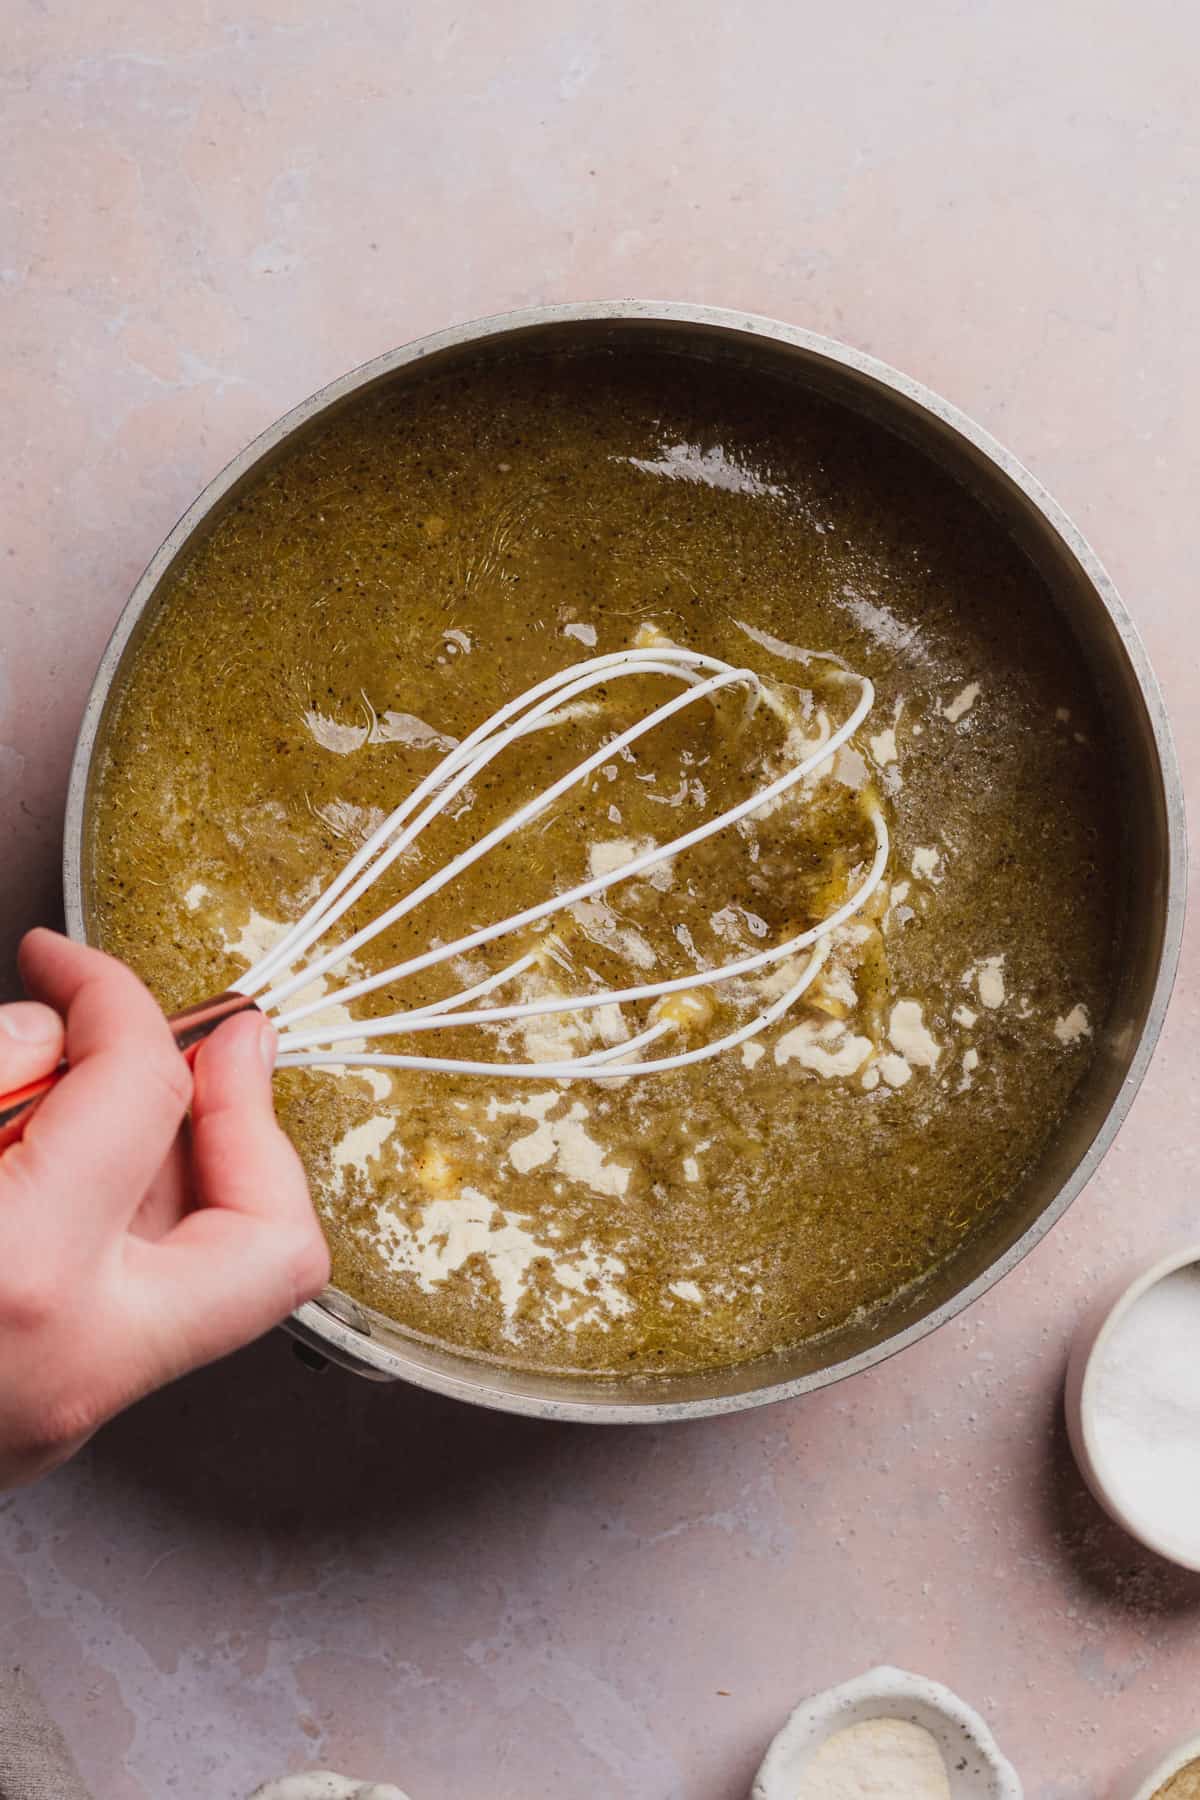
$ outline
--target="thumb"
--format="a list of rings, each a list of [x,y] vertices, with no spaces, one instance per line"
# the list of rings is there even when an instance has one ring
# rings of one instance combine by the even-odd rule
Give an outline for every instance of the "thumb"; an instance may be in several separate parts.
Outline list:
[[[319,1235],[304,1173],[297,1153],[275,1118],[272,1083],[277,1036],[268,1020],[255,1010],[226,1021],[201,1047],[195,1060],[191,1123],[195,1184],[201,1204],[248,1215],[281,1228],[309,1227]]]
[[[64,1023],[52,1007],[25,1000],[0,1008],[0,1096],[8,1093],[51,1072],[62,1058],[64,1044]]]
[[[224,1354],[269,1328],[324,1285],[329,1273],[328,1250],[314,1212],[300,1158],[274,1117],[271,1081],[276,1036],[262,1015],[248,1013],[225,1022],[196,1055],[191,1130],[194,1187],[199,1205],[153,1246],[131,1246],[148,1281],[147,1301],[169,1324],[182,1367]]]

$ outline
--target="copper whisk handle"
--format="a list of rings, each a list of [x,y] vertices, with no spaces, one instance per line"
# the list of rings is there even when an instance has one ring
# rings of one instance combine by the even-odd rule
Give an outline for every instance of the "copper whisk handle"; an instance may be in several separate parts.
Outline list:
[[[168,1020],[177,1046],[190,1066],[201,1043],[225,1020],[242,1012],[257,1009],[255,999],[236,991],[230,990],[171,1015]],[[19,1139],[35,1109],[69,1070],[65,1059],[57,1068],[39,1079],[0,1097],[0,1152]]]

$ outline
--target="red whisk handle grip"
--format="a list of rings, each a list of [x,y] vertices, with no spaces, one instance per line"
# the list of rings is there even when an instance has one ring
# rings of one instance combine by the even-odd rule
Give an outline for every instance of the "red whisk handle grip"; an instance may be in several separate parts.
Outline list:
[[[171,1016],[168,1021],[179,1050],[190,1066],[200,1045],[223,1021],[244,1011],[257,1010],[257,1003],[249,996],[230,990]],[[0,1152],[19,1139],[37,1106],[68,1072],[69,1065],[64,1060],[57,1068],[39,1079],[0,1097]]]

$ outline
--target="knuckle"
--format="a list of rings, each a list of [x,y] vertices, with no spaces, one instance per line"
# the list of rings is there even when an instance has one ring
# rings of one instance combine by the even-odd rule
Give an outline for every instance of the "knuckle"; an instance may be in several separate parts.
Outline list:
[[[164,1105],[181,1116],[192,1100],[193,1085],[191,1072],[181,1053],[164,1046],[158,1053],[144,1059],[140,1065],[139,1079],[143,1087],[149,1083],[153,1097],[161,1100]]]
[[[104,1418],[104,1411],[93,1396],[86,1391],[69,1388],[64,1393],[48,1397],[35,1409],[27,1423],[25,1451],[53,1456],[57,1453],[64,1453],[93,1434]]]
[[[81,1381],[55,1375],[35,1394],[28,1397],[25,1406],[6,1424],[2,1449],[6,1460],[13,1461],[25,1471],[24,1479],[32,1479],[56,1466],[92,1435],[108,1415],[94,1389]]]
[[[67,1298],[65,1282],[57,1268],[49,1261],[30,1258],[9,1264],[0,1278],[0,1316],[6,1329],[22,1335],[33,1334],[45,1328],[61,1313]]]

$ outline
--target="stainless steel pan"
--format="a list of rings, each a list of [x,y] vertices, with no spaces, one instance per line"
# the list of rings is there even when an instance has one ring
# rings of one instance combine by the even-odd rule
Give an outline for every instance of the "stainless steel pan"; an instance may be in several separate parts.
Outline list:
[[[1124,819],[1125,913],[1120,985],[1089,1074],[1044,1156],[992,1222],[928,1280],[878,1312],[784,1355],[696,1376],[606,1380],[532,1372],[485,1361],[419,1338],[335,1290],[300,1308],[289,1327],[311,1350],[377,1379],[398,1378],[489,1407],[544,1417],[600,1422],[661,1421],[731,1411],[803,1393],[872,1365],[951,1319],[1015,1266],[1059,1219],[1095,1170],[1131,1105],[1160,1031],[1178,960],[1185,898],[1184,810],[1179,770],[1160,693],[1140,640],[1106,573],[1077,529],[1023,466],[960,413],[931,392],[877,361],[827,339],[761,318],[687,305],[619,302],[529,310],[456,327],[380,357],[303,402],[238,456],[194,503],[150,562],[124,610],[98,669],[82,723],[70,782],[64,857],[66,917],[72,935],[88,937],[88,851],[94,767],[110,703],[174,566],[240,495],[298,441],[369,390],[402,387],[432,369],[459,369],[503,349],[598,345],[660,347],[705,362],[720,360],[782,375],[902,435],[959,480],[1020,544],[1042,574],[1093,673],[1121,776]]]

